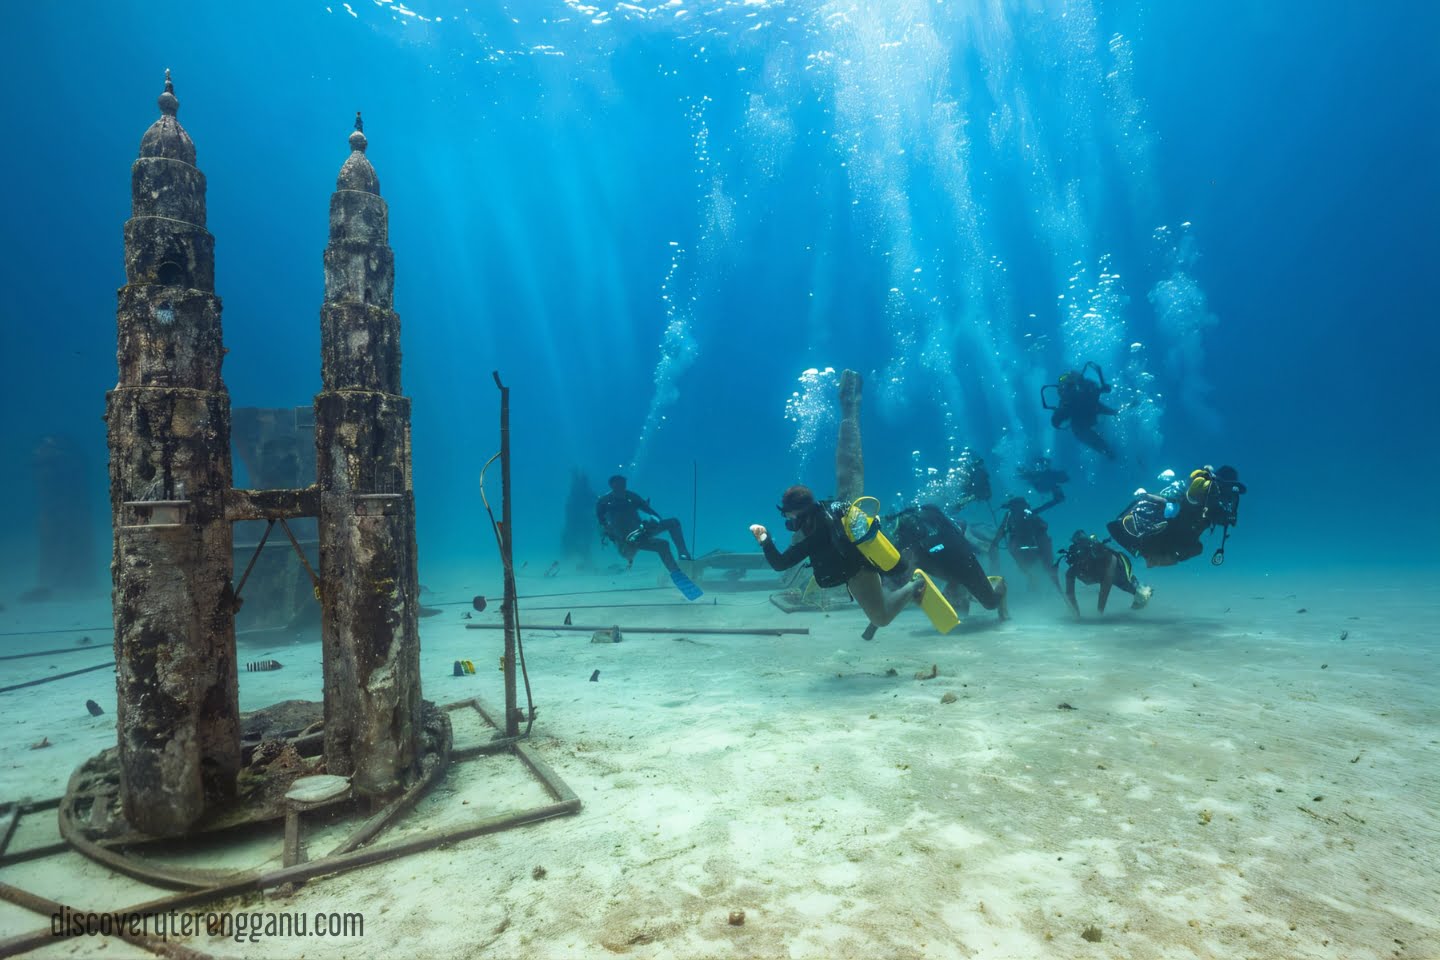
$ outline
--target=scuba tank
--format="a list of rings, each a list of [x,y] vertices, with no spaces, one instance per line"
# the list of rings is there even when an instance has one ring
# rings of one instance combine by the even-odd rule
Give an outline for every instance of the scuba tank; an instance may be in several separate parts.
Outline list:
[[[881,530],[878,516],[867,512],[858,506],[861,501],[868,500],[874,502],[878,513],[879,501],[873,497],[860,497],[846,506],[841,521],[847,537],[867,560],[883,571],[890,571],[900,562],[899,552]]]

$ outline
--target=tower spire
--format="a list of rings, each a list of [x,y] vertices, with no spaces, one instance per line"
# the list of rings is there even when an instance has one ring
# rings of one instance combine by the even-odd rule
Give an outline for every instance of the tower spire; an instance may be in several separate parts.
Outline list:
[[[368,145],[368,141],[363,131],[363,121],[361,114],[357,109],[353,131],[347,139],[352,152],[343,164],[337,180],[337,191],[354,191],[379,195],[380,189],[378,177],[365,154]]]

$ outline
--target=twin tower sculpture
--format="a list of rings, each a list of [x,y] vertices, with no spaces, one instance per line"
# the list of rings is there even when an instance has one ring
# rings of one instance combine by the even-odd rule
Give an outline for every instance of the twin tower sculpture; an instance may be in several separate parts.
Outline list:
[[[301,489],[234,489],[230,445],[230,400],[220,371],[225,353],[214,276],[214,239],[206,228],[206,179],[196,164],[195,144],[177,120],[178,104],[168,70],[158,118],[145,132],[132,171],[132,215],[124,227],[126,283],[118,292],[118,384],[106,397],[114,542],[112,563],[119,765],[124,818],[133,828],[154,835],[180,835],[235,796],[242,755],[234,614],[240,604],[233,579],[232,524],[237,521],[318,517],[320,563],[314,591],[322,608],[324,755],[327,772],[350,777],[357,794],[379,797],[399,789],[416,764],[421,710],[416,550],[409,400],[401,395],[399,320],[393,308],[394,261],[388,242],[388,216],[359,116],[330,202],[329,242],[324,252],[325,296],[320,310],[322,386],[314,401],[317,482]]]

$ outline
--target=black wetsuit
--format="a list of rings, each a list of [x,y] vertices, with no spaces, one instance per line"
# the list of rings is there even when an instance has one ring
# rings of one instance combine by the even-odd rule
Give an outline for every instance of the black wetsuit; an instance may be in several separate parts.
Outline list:
[[[672,573],[679,569],[668,544],[658,536],[667,532],[673,539],[682,559],[689,559],[678,518],[663,518],[650,506],[649,501],[628,490],[618,494],[613,491],[598,498],[596,505],[596,517],[606,535],[614,541],[621,554],[628,561],[632,561],[638,550],[649,550],[657,553],[666,569]],[[650,513],[654,520],[642,520],[640,512]]]
[[[1102,582],[1109,564],[1115,560],[1119,560],[1121,576],[1114,578],[1113,586],[1133,595],[1140,585],[1136,578],[1129,558],[1123,553],[1094,540],[1084,540],[1073,544],[1066,552],[1069,569],[1082,584],[1094,585]]]
[[[894,544],[911,564],[948,583],[959,583],[987,610],[997,609],[999,600],[971,545],[960,528],[934,504],[928,504],[902,515],[896,529]]]
[[[1051,551],[1051,540],[1048,534],[1048,524],[1033,510],[1027,507],[1019,511],[1010,509],[1003,518],[992,543],[992,552],[997,551],[1004,540],[1013,558],[1023,568],[1029,568],[1037,559],[1049,562]]]
[[[1061,485],[1069,481],[1068,473],[1051,467],[1048,459],[1040,458],[1035,461],[1025,470],[1021,471],[1019,475],[1028,481],[1037,492],[1043,494],[1050,494],[1050,500],[1035,509],[1035,513],[1040,513],[1062,502],[1066,498]]]
[[[1099,398],[1102,392],[1108,392],[1110,387],[1087,378],[1080,372],[1072,371],[1062,377],[1058,389],[1058,402],[1051,419],[1052,426],[1061,430],[1068,420],[1073,434],[1082,442],[1111,459],[1115,457],[1114,452],[1096,430],[1095,425],[1101,415],[1116,416],[1118,411],[1100,403]]]
[[[1168,566],[1193,558],[1204,550],[1201,536],[1208,525],[1203,508],[1183,498],[1169,501],[1178,504],[1178,513],[1153,532],[1142,536],[1134,532],[1134,523],[1125,521],[1136,509],[1147,509],[1147,500],[1134,500],[1122,513],[1121,517],[1107,523],[1107,530],[1116,543],[1131,553],[1144,558],[1150,566]]]
[[[809,533],[782,552],[775,546],[774,537],[766,537],[761,546],[767,560],[773,569],[782,571],[808,560],[817,585],[826,588],[841,586],[870,564],[844,533],[840,526],[839,512],[846,506],[829,501],[818,501],[815,507],[823,513]]]

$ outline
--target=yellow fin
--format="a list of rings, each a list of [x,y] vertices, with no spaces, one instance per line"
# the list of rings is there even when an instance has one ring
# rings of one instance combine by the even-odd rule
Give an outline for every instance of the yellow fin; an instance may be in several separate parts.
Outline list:
[[[921,601],[921,607],[939,633],[946,634],[956,627],[961,622],[953,607],[940,590],[923,570],[916,569],[911,578],[922,578],[926,585]]]

